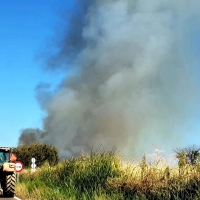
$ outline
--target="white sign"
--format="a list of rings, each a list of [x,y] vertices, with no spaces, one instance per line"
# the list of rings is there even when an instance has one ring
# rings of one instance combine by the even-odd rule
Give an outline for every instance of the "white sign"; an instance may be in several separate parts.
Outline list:
[[[22,162],[18,161],[15,163],[15,168],[16,172],[21,172],[24,168],[24,166]]]
[[[36,164],[31,164],[31,168],[34,169],[36,168]]]
[[[31,158],[31,163],[32,161],[31,168],[34,170],[36,168],[36,164],[35,163],[36,159],[35,158]]]

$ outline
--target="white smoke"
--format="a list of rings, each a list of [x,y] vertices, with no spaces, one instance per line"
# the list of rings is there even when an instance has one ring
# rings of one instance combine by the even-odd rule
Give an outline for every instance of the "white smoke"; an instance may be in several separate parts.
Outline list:
[[[194,118],[199,110],[199,96],[198,91],[199,83],[196,77],[197,64],[199,60],[198,55],[194,53],[195,49],[193,45],[192,38],[200,32],[200,11],[200,2],[184,0],[147,0],[97,0],[89,1],[77,0],[76,4],[78,12],[65,23],[74,23],[69,25],[64,38],[60,38],[60,44],[58,53],[49,57],[47,67],[52,70],[60,68],[66,77],[51,99],[47,101],[46,106],[47,116],[44,120],[44,129],[47,134],[42,141],[54,144],[59,149],[61,156],[70,156],[85,151],[90,151],[92,147],[97,147],[101,145],[106,149],[116,148],[126,155],[141,155],[155,144],[166,145],[170,149],[178,146],[184,138],[188,131],[188,123]],[[70,70],[75,73],[69,76]]]

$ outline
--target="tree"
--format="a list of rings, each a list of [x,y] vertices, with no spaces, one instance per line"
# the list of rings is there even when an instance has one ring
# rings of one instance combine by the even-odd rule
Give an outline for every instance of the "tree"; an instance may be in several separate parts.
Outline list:
[[[196,163],[198,160],[198,158],[200,154],[200,147],[193,145],[186,148],[178,149],[175,150],[176,156],[179,160],[179,163],[181,159],[181,163],[182,161],[184,153],[185,155],[185,160],[186,164],[190,164],[192,165],[196,164]]]
[[[13,154],[14,152],[17,156],[17,159],[21,161],[22,161],[26,168],[31,166],[31,158],[35,158],[37,167],[39,167],[45,163],[46,162],[47,162],[51,165],[55,165],[58,163],[59,159],[58,155],[58,151],[54,146],[45,144],[33,143],[31,144],[18,146],[18,147],[13,149]]]

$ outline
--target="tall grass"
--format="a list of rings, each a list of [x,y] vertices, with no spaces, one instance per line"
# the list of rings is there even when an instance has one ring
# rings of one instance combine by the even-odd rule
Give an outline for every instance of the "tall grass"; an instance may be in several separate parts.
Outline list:
[[[96,198],[102,193],[106,190],[106,183],[108,177],[112,178],[119,177],[120,173],[119,169],[120,161],[114,150],[107,152],[93,152],[89,155],[82,155],[78,157],[73,157],[58,164],[57,166],[51,167],[47,163],[39,169],[33,173],[29,170],[22,173],[20,177],[20,183],[16,186],[19,187],[25,183],[28,195],[34,192],[39,189],[40,193],[41,199],[46,199],[50,200],[57,199],[91,199],[92,195]],[[18,195],[21,196],[20,192],[21,191],[17,190]]]
[[[27,170],[23,171],[20,176],[20,182],[17,183],[17,194],[24,199],[62,200],[66,199],[77,200],[92,200],[90,199],[99,200],[108,199],[112,200],[135,199],[152,199],[189,200],[200,199],[200,164],[192,165],[182,165],[171,167],[165,164],[155,163],[157,164],[147,164],[145,155],[139,164],[127,164],[121,161],[121,160],[114,150],[112,151],[93,152],[89,155],[84,154],[78,157],[74,157],[64,161],[53,167],[50,167],[47,163],[39,169],[34,172]]]

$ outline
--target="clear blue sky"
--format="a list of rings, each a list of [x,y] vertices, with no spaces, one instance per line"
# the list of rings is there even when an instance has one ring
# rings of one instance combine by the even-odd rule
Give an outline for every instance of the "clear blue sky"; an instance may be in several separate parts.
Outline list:
[[[46,39],[52,36],[58,17],[57,11],[62,7],[64,1],[46,0],[41,1],[39,0],[32,1],[22,0],[4,0],[0,2],[0,137],[1,135],[0,146],[16,146],[17,144],[21,129],[32,127],[32,128],[41,127],[41,119],[44,114],[41,109],[36,99],[34,90],[36,86],[40,81],[44,81],[50,79],[41,69],[41,65],[36,61],[35,57],[40,50],[45,47],[45,43]]]

